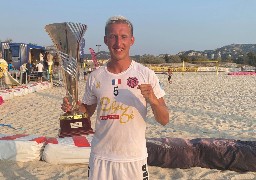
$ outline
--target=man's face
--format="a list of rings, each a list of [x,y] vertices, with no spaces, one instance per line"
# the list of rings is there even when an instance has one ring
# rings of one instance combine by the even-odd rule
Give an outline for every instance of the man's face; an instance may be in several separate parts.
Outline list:
[[[125,60],[129,59],[129,51],[134,42],[134,37],[132,36],[130,27],[126,24],[121,24],[115,23],[117,24],[112,24],[108,27],[108,31],[106,36],[104,37],[104,41],[107,46],[108,46],[111,56],[111,60],[115,60],[116,61],[121,60]]]

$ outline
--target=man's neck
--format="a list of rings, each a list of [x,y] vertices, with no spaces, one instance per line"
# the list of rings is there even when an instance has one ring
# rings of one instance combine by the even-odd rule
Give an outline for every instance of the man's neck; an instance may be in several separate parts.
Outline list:
[[[118,61],[110,60],[107,65],[107,68],[109,72],[116,74],[123,72],[129,68],[131,64],[132,60],[131,62],[131,59],[126,59],[128,60],[120,60]]]

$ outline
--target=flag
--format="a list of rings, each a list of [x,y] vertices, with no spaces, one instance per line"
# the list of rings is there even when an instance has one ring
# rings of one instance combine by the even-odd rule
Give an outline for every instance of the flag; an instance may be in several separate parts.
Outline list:
[[[89,48],[92,58],[92,59],[94,63],[96,69],[99,65],[99,64],[97,60],[96,54],[92,48]]]
[[[121,84],[121,79],[113,79],[112,81],[112,85],[116,85]]]

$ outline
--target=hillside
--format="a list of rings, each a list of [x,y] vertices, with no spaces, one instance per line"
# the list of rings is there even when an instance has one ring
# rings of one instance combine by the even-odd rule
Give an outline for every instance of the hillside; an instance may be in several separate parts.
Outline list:
[[[245,55],[250,52],[255,53],[256,53],[256,44],[230,44],[232,45],[228,45],[218,48],[214,50],[210,50],[198,51],[192,50],[180,52],[176,55],[196,56],[204,56],[208,58],[209,59],[215,59],[219,58],[226,59],[230,58],[233,59],[237,59],[237,58]]]

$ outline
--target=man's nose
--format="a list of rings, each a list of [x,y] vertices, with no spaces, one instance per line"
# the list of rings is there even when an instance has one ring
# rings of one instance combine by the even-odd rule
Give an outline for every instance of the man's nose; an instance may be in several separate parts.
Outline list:
[[[115,44],[118,46],[122,45],[121,44],[121,38],[117,36],[115,40]]]

